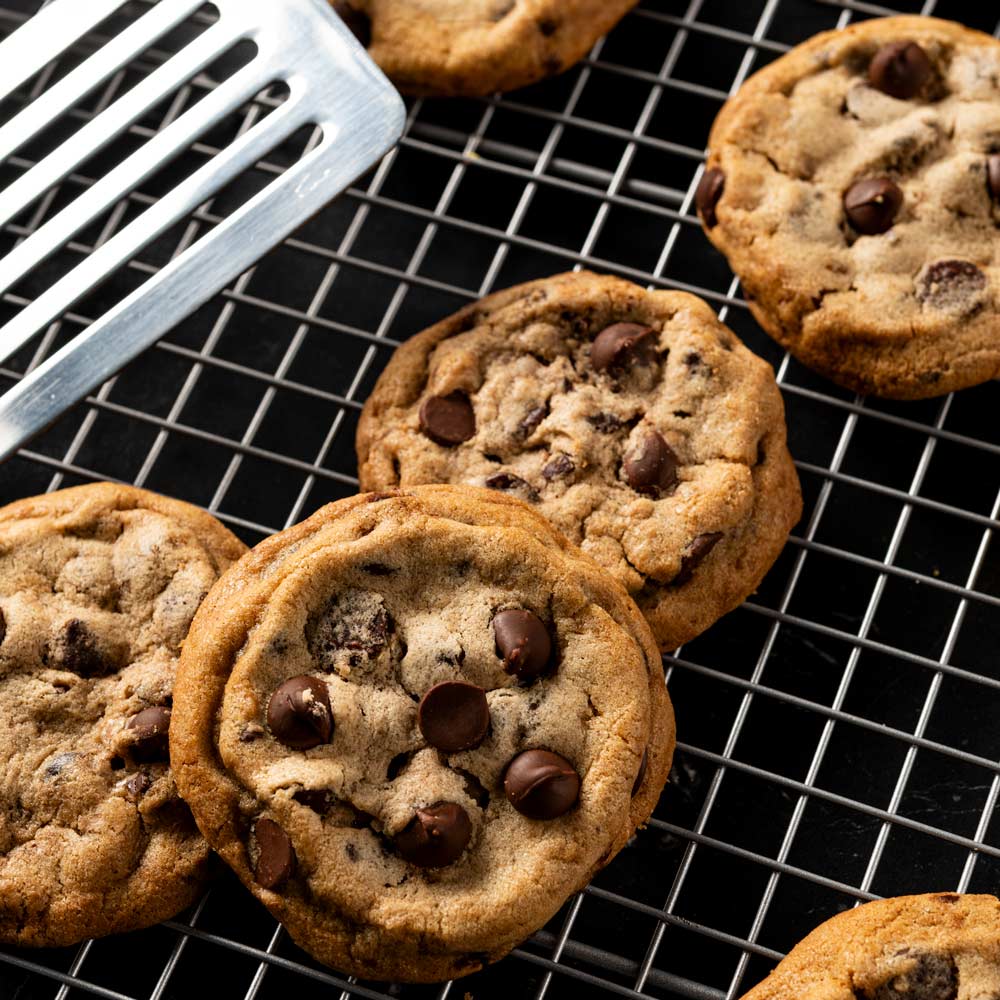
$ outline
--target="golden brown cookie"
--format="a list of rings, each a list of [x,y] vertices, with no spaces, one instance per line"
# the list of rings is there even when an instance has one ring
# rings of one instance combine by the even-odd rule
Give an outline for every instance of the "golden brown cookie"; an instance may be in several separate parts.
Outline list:
[[[189,505],[130,487],[97,483],[20,501],[0,509],[0,906],[0,941],[20,945],[68,945],[86,938],[148,926],[172,916],[195,900],[204,882],[209,850],[177,792],[168,763],[167,737],[175,665],[195,610],[223,570],[243,554],[245,547],[211,516]]]
[[[613,580],[522,503],[484,490],[433,486],[354,497],[327,506],[302,523],[260,544],[218,582],[197,616],[184,651],[175,694],[170,753],[180,788],[210,844],[308,952],[336,968],[366,978],[428,982],[467,974],[500,957],[550,918],[567,898],[615,855],[652,810],[667,776],[674,745],[674,725],[658,651],[641,614]]]
[[[1000,371],[1000,325],[997,296],[1000,273],[1000,41],[954,23],[927,17],[895,17],[867,21],[816,36],[754,75],[722,109],[712,129],[707,167],[696,196],[708,237],[726,256],[742,282],[753,313],[766,331],[809,367],[858,392],[903,399],[935,396],[996,377]]]
[[[769,977],[745,995],[744,1000],[960,1000],[992,1000],[1000,995],[1000,901],[995,896],[942,893],[883,899],[844,912],[821,925],[795,947]]]
[[[610,30],[635,4],[638,0],[332,0],[333,6],[391,80],[407,95],[474,96],[516,89],[564,71],[580,60],[601,36]]]
[[[670,650],[694,637],[752,593],[779,554],[802,509],[798,481],[787,447],[782,399],[769,366],[749,351],[700,299],[684,293],[647,290],[615,278],[582,272],[542,279],[498,293],[471,305],[402,345],[387,365],[363,410],[357,436],[360,481],[365,490],[443,481],[484,486],[524,499],[623,583],[645,614],[662,649]]]

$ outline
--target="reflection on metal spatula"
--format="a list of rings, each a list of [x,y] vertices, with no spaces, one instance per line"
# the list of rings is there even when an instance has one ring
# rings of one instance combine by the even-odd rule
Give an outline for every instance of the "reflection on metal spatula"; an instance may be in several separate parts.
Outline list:
[[[289,168],[0,397],[0,460],[6,457],[238,276],[379,160],[401,136],[405,111],[399,96],[323,0],[211,0],[218,19],[0,192],[0,229],[95,154],[242,41],[257,47],[250,61],[116,165],[0,260],[0,296],[215,126],[274,83],[289,88],[286,100],[175,186],[22,309],[0,331],[1,363],[141,250],[304,127],[314,125],[322,131],[321,141]],[[0,127],[0,161],[14,155],[61,115],[201,9],[205,0],[160,0]],[[7,98],[130,0],[52,0],[0,45],[0,100]]]

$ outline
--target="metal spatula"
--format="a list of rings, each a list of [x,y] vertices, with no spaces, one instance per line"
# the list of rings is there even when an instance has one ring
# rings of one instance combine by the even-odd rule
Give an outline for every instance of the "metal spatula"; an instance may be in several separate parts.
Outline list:
[[[398,95],[324,0],[211,0],[217,20],[0,192],[0,229],[242,41],[256,45],[256,54],[241,68],[120,162],[0,259],[0,296],[8,291],[180,153],[273,84],[288,87],[286,101],[223,147],[196,171],[169,188],[141,214],[20,310],[0,331],[0,364],[150,243],[307,125],[319,126],[323,138],[299,160],[0,397],[0,461],[224,287],[372,166],[401,136],[405,111]],[[205,0],[159,0],[0,127],[0,162],[14,155],[86,96],[206,6]],[[0,44],[0,100],[6,99],[131,0],[53,0]]]

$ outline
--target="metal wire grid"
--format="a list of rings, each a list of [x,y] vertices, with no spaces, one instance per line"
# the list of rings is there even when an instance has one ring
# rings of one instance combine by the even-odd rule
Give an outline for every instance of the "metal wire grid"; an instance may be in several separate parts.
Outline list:
[[[708,124],[719,104],[758,66],[816,30],[891,11],[871,4],[825,0],[647,0],[570,75],[518,94],[476,102],[412,102],[404,141],[364,182],[0,471],[4,499],[96,478],[122,479],[199,502],[252,542],[355,490],[351,439],[363,396],[398,341],[461,303],[522,278],[580,265],[703,295],[753,348],[776,364],[806,497],[806,516],[758,596],[666,662],[682,736],[673,778],[648,829],[544,930],[492,970],[440,987],[390,987],[350,982],[306,960],[274,922],[225,877],[190,914],[153,930],[61,951],[0,953],[0,993],[21,997],[169,998],[207,990],[220,997],[335,996],[598,996],[729,998],[740,995],[813,925],[854,902],[906,891],[998,889],[1000,849],[994,815],[1000,784],[1000,672],[995,663],[1000,564],[989,548],[1000,505],[1000,442],[991,419],[992,385],[924,404],[884,405],[842,393],[797,366],[756,330],[729,270],[706,247],[691,209]],[[35,366],[102,305],[98,294],[0,373],[10,383]],[[983,4],[927,0],[899,9],[951,17],[997,33]],[[154,197],[140,191],[116,209],[81,254],[109,238],[128,213]],[[221,216],[208,204],[173,239],[176,254]],[[54,191],[29,217],[0,234],[12,243],[41,225],[58,197]],[[0,0],[0,31],[12,30],[38,3]],[[124,82],[118,73],[84,117],[112,102]],[[146,254],[129,266],[140,276],[155,271],[158,262]],[[168,125],[188,99],[182,91],[156,127]],[[7,295],[1,308],[17,308],[26,298]]]

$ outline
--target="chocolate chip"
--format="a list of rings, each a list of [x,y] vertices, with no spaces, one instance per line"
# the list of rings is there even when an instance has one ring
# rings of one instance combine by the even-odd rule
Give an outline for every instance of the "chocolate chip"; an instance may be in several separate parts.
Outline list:
[[[46,778],[54,778],[58,776],[77,759],[77,754],[73,752],[68,752],[59,754],[49,760],[44,769],[44,774]]]
[[[485,691],[476,685],[455,681],[446,681],[433,686],[423,695],[418,708],[418,725],[426,741],[435,748],[448,753],[470,749],[480,744],[486,735],[491,720]]]
[[[47,659],[54,667],[72,672],[84,677],[96,677],[105,675],[114,669],[114,665],[103,656],[93,635],[87,625],[79,619],[72,619],[65,624],[57,635],[47,646]]]
[[[445,396],[432,396],[427,398],[420,407],[419,418],[421,429],[425,435],[438,444],[449,447],[456,446],[473,437],[476,431],[475,416],[471,401],[467,395],[459,390]]]
[[[548,404],[543,406],[537,406],[529,410],[518,426],[517,432],[519,437],[523,439],[529,437],[545,418],[549,410]]]
[[[623,463],[623,470],[627,481],[632,488],[638,492],[656,498],[672,493],[678,482],[677,469],[679,462],[677,456],[659,433],[651,430],[645,433],[631,451],[626,454]]]
[[[899,41],[885,45],[876,54],[869,65],[869,81],[874,88],[899,99],[908,99],[917,95],[931,75],[932,69],[931,62],[922,47],[915,42]]]
[[[639,767],[631,792],[633,798],[638,792],[641,786],[646,773],[648,762],[648,750],[644,750]]]
[[[519,493],[526,501],[534,503],[540,500],[539,492],[523,479],[510,473],[497,473],[485,479],[485,486],[498,491]]]
[[[130,749],[132,757],[139,761],[166,761],[169,756],[168,732],[171,714],[170,709],[160,706],[155,706],[143,710],[132,716],[125,727],[130,739]]]
[[[722,538],[724,533],[703,533],[689,543],[682,554],[680,571],[671,583],[674,585],[681,585],[688,582],[697,568]]]
[[[635,323],[623,322],[606,327],[595,339],[590,350],[591,364],[596,371],[619,370],[634,364],[648,364],[654,360],[657,341],[656,331],[651,327]]]
[[[958,971],[954,960],[949,956],[922,954],[917,957],[915,964],[911,969],[871,989],[855,993],[857,997],[867,1000],[956,1000],[958,993]]]
[[[268,725],[273,735],[281,742],[292,749],[306,750],[330,741],[334,726],[327,685],[316,678],[306,675],[299,675],[283,682],[273,693],[269,702],[267,713]]]
[[[698,211],[701,215],[706,227],[713,228],[717,223],[716,207],[724,191],[725,179],[724,171],[717,168],[711,168],[704,172],[699,182],[695,195],[695,202]]]
[[[602,433],[609,434],[614,433],[628,426],[629,422],[612,414],[602,413],[589,416],[586,419],[595,429]]]
[[[398,851],[405,860],[420,867],[437,868],[450,865],[461,856],[471,837],[471,823],[465,810],[456,803],[440,802],[431,806],[417,809],[413,818],[405,828],[396,835],[395,842]]]
[[[546,750],[532,749],[518,754],[508,765],[504,778],[504,788],[508,800],[518,812],[532,819],[553,819],[567,812],[577,802],[580,786],[580,779],[575,769],[564,757]]]
[[[950,311],[968,311],[978,305],[987,283],[986,275],[972,262],[959,259],[938,260],[925,268],[917,277],[917,295],[921,302],[938,309]]]
[[[340,650],[357,651],[372,659],[378,656],[386,646],[395,626],[391,616],[379,599],[374,600],[355,591],[335,596],[322,612],[310,619],[306,627],[306,637],[310,653],[319,660],[323,669],[334,669]]]
[[[257,858],[254,870],[256,880],[264,889],[274,889],[289,878],[294,870],[296,860],[295,853],[288,835],[276,822],[267,818],[257,819],[254,829],[254,835],[257,847]]]
[[[123,785],[127,797],[133,802],[138,801],[142,796],[152,785],[152,780],[146,773],[138,772],[126,779]]]
[[[561,454],[557,454],[542,468],[542,475],[548,482],[558,478],[563,478],[571,474],[575,471],[575,466],[572,460],[568,456]]]
[[[874,235],[883,233],[891,228],[903,201],[903,194],[900,188],[887,177],[864,179],[856,182],[845,192],[843,200],[844,210],[849,222],[856,231],[864,235]]]
[[[343,0],[333,0],[332,6],[335,13],[343,20],[345,24],[363,46],[367,48],[371,42],[371,23],[369,17],[363,12],[353,7]]]
[[[995,200],[1000,200],[1000,154],[994,154],[989,156],[986,162],[987,181],[987,185],[990,196]]]
[[[303,788],[295,792],[292,796],[295,801],[305,806],[320,815],[326,815],[337,800],[334,794],[326,789],[307,789]]]
[[[499,655],[503,657],[504,669],[524,681],[531,681],[547,669],[552,652],[552,641],[549,633],[542,621],[532,612],[519,609],[510,609],[499,612],[493,619],[493,627],[496,646]]]

